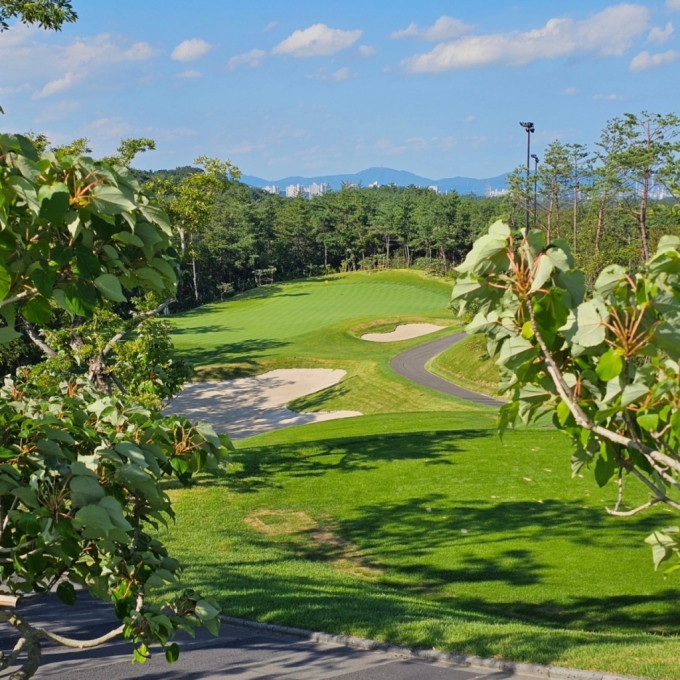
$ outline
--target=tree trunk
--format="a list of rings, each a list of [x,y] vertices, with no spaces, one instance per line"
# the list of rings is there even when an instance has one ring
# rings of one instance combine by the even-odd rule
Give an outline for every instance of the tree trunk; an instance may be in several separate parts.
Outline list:
[[[605,211],[607,200],[607,196],[606,191],[600,203],[598,211],[598,217],[596,234],[595,243],[595,249],[597,253],[599,253],[604,227],[604,219]]]
[[[199,302],[198,281],[197,273],[196,260],[195,255],[192,259],[193,279],[194,290],[195,294],[195,299],[197,303]]]
[[[649,195],[650,177],[650,171],[648,170],[645,174],[643,182],[643,189],[639,214],[640,233],[642,250],[642,257],[645,262],[650,258],[647,230],[647,215]]]

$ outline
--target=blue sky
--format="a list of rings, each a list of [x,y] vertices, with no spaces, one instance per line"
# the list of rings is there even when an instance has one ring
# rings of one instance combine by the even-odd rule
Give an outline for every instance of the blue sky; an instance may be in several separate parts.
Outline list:
[[[188,164],[201,153],[230,159],[246,173],[274,180],[292,174],[313,175],[352,172],[379,165],[407,170],[435,179],[459,175],[485,177],[501,174],[522,162],[526,137],[517,122],[528,119],[536,123],[535,150],[539,153],[552,139],[593,144],[607,119],[630,111],[679,112],[680,65],[680,0],[664,0],[621,3],[590,0],[461,1],[349,0],[244,1],[204,0],[73,0],[81,19],[57,35],[17,26],[0,35],[0,103],[7,113],[0,121],[2,131],[44,131],[56,143],[87,135],[97,156],[112,153],[121,137],[150,136],[157,140],[158,150],[138,159],[139,167],[160,168]]]

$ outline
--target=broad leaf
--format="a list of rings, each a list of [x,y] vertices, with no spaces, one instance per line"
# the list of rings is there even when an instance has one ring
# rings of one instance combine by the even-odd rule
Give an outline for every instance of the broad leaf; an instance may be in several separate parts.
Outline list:
[[[93,281],[95,285],[104,298],[116,302],[126,302],[127,298],[123,295],[121,284],[115,276],[111,274],[102,274]]]

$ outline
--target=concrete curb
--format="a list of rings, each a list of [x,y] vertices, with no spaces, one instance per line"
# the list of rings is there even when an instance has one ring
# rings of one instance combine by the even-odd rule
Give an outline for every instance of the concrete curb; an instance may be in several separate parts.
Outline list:
[[[440,652],[433,650],[414,649],[357,637],[322,633],[279,625],[263,623],[226,616],[220,616],[225,623],[271,632],[321,643],[333,644],[366,651],[377,651],[401,657],[421,659],[434,662],[440,662],[483,670],[501,671],[540,678],[553,678],[557,680],[643,680],[636,677],[566,668],[482,658],[470,655]]]

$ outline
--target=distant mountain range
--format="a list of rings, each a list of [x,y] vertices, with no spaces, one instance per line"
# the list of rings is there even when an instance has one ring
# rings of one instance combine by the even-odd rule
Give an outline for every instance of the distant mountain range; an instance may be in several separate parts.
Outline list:
[[[335,190],[339,190],[343,183],[349,182],[366,187],[376,182],[382,185],[394,184],[398,186],[405,186],[414,185],[422,187],[437,186],[441,192],[454,190],[462,194],[468,194],[485,195],[488,189],[499,191],[507,188],[507,181],[508,173],[495,177],[484,179],[477,179],[465,177],[455,177],[435,180],[419,176],[409,172],[380,167],[373,167],[354,174],[346,174],[310,177],[292,176],[276,180],[266,180],[258,177],[246,175],[241,175],[241,181],[253,187],[262,188],[266,186],[276,185],[283,191],[286,186],[299,184],[306,186],[315,182],[319,184],[325,183],[329,185]]]

